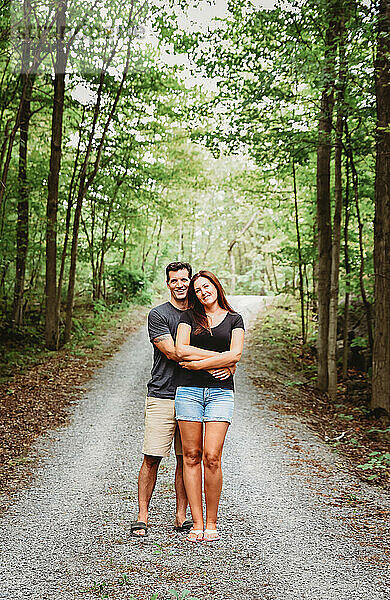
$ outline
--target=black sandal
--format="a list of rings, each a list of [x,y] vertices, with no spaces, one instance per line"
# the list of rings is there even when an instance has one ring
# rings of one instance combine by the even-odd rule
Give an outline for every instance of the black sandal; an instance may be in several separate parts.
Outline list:
[[[174,526],[174,531],[177,532],[189,532],[190,530],[193,526],[193,521],[191,520],[185,520],[182,524],[181,526]]]
[[[144,538],[148,536],[148,531],[146,523],[139,521],[135,522],[132,522],[130,528],[132,538],[133,537],[140,538]],[[137,534],[134,532],[144,530],[146,534]]]

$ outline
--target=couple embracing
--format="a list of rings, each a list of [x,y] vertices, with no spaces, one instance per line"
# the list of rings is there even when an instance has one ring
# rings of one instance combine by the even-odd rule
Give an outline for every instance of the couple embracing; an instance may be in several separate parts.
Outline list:
[[[234,403],[234,390],[233,375],[243,349],[244,325],[242,317],[230,307],[220,282],[212,272],[201,270],[193,276],[189,263],[175,262],[166,266],[166,280],[170,295],[169,301],[152,309],[148,318],[149,337],[154,347],[154,358],[145,411],[144,459],[139,473],[138,486],[139,513],[137,521],[131,524],[131,536],[147,537],[149,503],[156,483],[158,468],[162,458],[169,455],[172,442],[175,439],[176,467],[175,479],[176,501],[176,513],[175,530],[187,532],[187,541],[196,542],[204,541],[211,542],[221,539],[217,529],[217,515],[222,486],[221,456],[225,437],[232,418]],[[202,461],[204,466],[204,486],[206,509],[206,522],[203,518],[202,493]],[[193,520],[186,519],[186,510],[189,503]]]

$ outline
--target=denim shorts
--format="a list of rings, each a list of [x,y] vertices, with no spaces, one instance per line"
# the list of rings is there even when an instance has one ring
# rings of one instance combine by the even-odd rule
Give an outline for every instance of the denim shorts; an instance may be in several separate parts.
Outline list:
[[[192,421],[200,422],[221,421],[231,423],[234,405],[234,394],[233,390],[222,388],[206,388],[181,386],[176,389],[175,406],[175,416],[176,420]]]

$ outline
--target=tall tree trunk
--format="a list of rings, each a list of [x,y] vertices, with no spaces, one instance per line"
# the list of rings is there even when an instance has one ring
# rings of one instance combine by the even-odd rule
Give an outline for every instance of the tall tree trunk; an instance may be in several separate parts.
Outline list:
[[[314,317],[314,315],[318,316],[318,258],[316,255],[318,251],[318,238],[317,225],[314,221],[313,228],[313,249],[312,272],[312,312]]]
[[[266,277],[267,281],[268,279],[269,288],[271,292],[274,292],[274,288],[272,280],[268,270],[266,259],[265,255],[264,258],[264,270]],[[294,274],[294,286],[295,284],[295,272]]]
[[[102,294],[102,286],[104,267],[104,262],[105,256],[107,249],[107,244],[108,232],[110,221],[111,214],[114,202],[116,198],[120,188],[124,180],[122,179],[119,183],[114,194],[112,196],[108,209],[105,221],[104,227],[104,231],[102,241],[101,254],[100,258],[98,271],[97,290],[97,299],[100,299]]]
[[[373,409],[380,408],[390,413],[390,0],[380,0],[379,9],[379,24],[377,53],[375,65],[376,79],[377,117],[375,203],[374,242],[375,298],[375,333],[373,354],[372,396],[371,405]]]
[[[359,200],[359,187],[358,174],[355,166],[350,135],[348,129],[348,124],[346,120],[345,125],[347,145],[346,147],[349,157],[352,174],[352,179],[356,212],[358,223],[359,247],[360,258],[359,277],[360,290],[363,303],[365,310],[370,352],[373,352],[373,338],[372,315],[372,309],[370,301],[368,299],[365,287],[364,280],[365,261],[364,258],[363,231],[363,224],[360,213]]]
[[[11,125],[12,119],[9,118],[6,123],[4,128],[3,141],[1,146],[0,155],[0,167],[1,173],[3,170],[3,166],[7,149],[8,141],[10,133],[9,129]]]
[[[20,124],[21,113],[27,90],[28,80],[26,77],[21,93],[20,99],[13,126],[9,134],[6,138],[7,142],[3,153],[3,147],[2,150],[1,172],[0,179],[0,206],[2,205],[5,195],[10,164],[11,164],[12,152],[17,131],[19,130]],[[52,30],[53,26],[57,21],[58,10],[57,10],[53,19],[45,24],[38,42],[35,47],[35,52],[31,59],[31,65],[27,72],[28,75],[35,73],[42,59],[42,53],[47,43],[47,40]]]
[[[270,254],[272,271],[275,283],[275,288],[277,293],[279,293],[280,290],[279,289],[278,282],[275,269],[273,254]]]
[[[302,258],[301,243],[299,224],[298,200],[295,162],[293,158],[292,166],[293,180],[294,197],[295,213],[295,221],[297,240],[298,257],[299,277],[299,291],[300,295],[301,317],[302,339],[303,346],[306,342],[306,333],[305,314],[304,291],[303,264]]]
[[[228,251],[230,266],[231,283],[230,286],[230,294],[233,295],[235,294],[236,286],[236,269],[234,251],[234,246],[231,246]]]
[[[228,255],[230,264],[231,272],[231,294],[235,294],[236,280],[236,274],[235,259],[233,251],[234,247],[254,222],[257,216],[257,212],[255,212],[244,226],[237,236],[233,239],[229,246],[228,251]],[[209,240],[210,242],[210,235]]]
[[[343,365],[342,369],[343,379],[346,379],[347,375],[348,367],[349,343],[349,339],[348,335],[349,331],[349,317],[350,295],[350,275],[351,269],[349,257],[349,188],[350,184],[349,167],[349,160],[347,156],[346,163],[346,180],[345,201],[344,212],[345,210],[344,229],[344,256],[346,279],[346,288],[344,306],[344,316],[343,339]]]
[[[59,0],[56,13],[56,56],[54,86],[54,99],[53,103],[50,169],[48,179],[47,220],[46,231],[46,276],[45,299],[46,303],[45,310],[45,342],[48,349],[57,350],[59,342],[59,314],[57,306],[57,279],[56,275],[57,269],[57,220],[59,177],[61,165],[62,147],[63,120],[65,89],[66,54],[63,40],[66,24],[66,18],[67,0]]]
[[[98,117],[103,84],[105,76],[105,71],[102,71],[101,75],[97,102],[95,106],[93,126],[80,176],[78,194],[74,220],[71,259],[69,274],[67,300],[67,306],[65,319],[64,342],[68,342],[70,339],[72,324],[74,297],[77,260],[77,251],[79,228],[83,199],[84,199],[97,174],[101,162],[101,158],[106,138],[118,105],[128,73],[130,64],[131,48],[131,44],[135,31],[135,26],[133,22],[134,6],[135,0],[130,0],[130,8],[129,19],[127,26],[131,32],[128,44],[125,65],[123,70],[122,77],[104,125],[101,135],[92,169],[89,175],[87,174],[94,141],[94,134]],[[105,66],[106,70],[114,58],[114,51],[110,56]]]
[[[25,40],[23,42],[22,54],[21,75],[22,90],[26,90],[21,100],[22,104],[20,114],[19,166],[18,179],[19,197],[17,207],[16,257],[16,267],[12,318],[14,327],[22,325],[23,319],[24,295],[26,266],[29,237],[29,191],[27,179],[28,134],[31,112],[31,98],[33,86],[33,75],[28,73],[30,65],[30,18],[31,6],[29,0],[25,0],[24,7]]]
[[[142,266],[141,267],[144,273],[146,261],[149,255],[154,242],[155,237],[157,228],[160,218],[161,217],[157,216],[154,223],[153,228],[151,235],[147,236],[150,240],[150,242],[148,247],[146,250],[146,239],[145,237],[145,242],[143,248],[142,262]]]
[[[323,77],[324,81],[321,102],[318,135],[317,164],[317,213],[318,243],[318,338],[317,342],[318,362],[318,370],[317,385],[320,391],[326,392],[328,388],[328,345],[329,323],[329,306],[330,290],[332,234],[331,230],[330,189],[331,134],[332,128],[332,119],[334,100],[334,82],[336,27],[335,21],[331,16],[326,35],[326,44]],[[329,14],[334,8],[331,2],[327,2]]]
[[[123,227],[123,250],[121,262],[121,266],[124,266],[126,258],[127,252],[127,223],[126,221]]]
[[[162,231],[163,221],[162,217],[160,217],[160,221],[159,230],[157,237],[156,251],[155,251],[153,263],[152,274],[153,281],[156,275],[158,258],[159,254],[161,238]]]
[[[65,268],[65,264],[68,248],[72,208],[74,197],[74,187],[80,152],[82,132],[82,126],[84,123],[85,107],[83,107],[82,116],[79,127],[79,138],[73,170],[72,176],[68,192],[67,209],[65,223],[65,232],[60,266],[58,279],[57,292],[57,311],[60,312],[62,289]]]
[[[337,95],[337,117],[336,121],[334,169],[335,177],[335,188],[332,251],[331,282],[329,312],[328,362],[328,393],[334,401],[337,397],[337,327],[339,284],[340,258],[341,230],[342,200],[342,152],[344,113],[344,93],[346,73],[345,54],[345,39],[344,16],[341,16],[339,24],[339,62],[340,66],[339,71]]]

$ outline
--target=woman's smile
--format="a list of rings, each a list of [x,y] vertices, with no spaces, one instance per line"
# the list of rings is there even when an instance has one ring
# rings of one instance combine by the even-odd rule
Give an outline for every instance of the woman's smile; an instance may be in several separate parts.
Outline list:
[[[216,288],[211,281],[204,277],[199,277],[196,281],[194,288],[195,293],[201,303],[209,305],[217,301],[218,297],[217,289]]]

